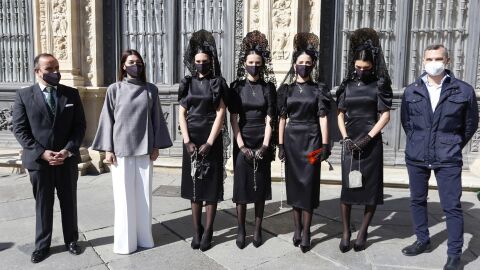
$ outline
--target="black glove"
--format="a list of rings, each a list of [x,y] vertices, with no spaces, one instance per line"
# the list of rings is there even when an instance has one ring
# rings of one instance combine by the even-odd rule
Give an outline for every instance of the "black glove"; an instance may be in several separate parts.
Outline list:
[[[369,142],[372,140],[372,136],[371,138],[367,133],[367,135],[363,137],[357,141],[356,142],[355,144],[361,149],[359,150],[363,150],[368,146]]]
[[[240,147],[240,150],[248,160],[252,160],[254,158],[254,154],[252,150],[251,149],[244,146]]]
[[[322,144],[321,161],[323,161],[327,159],[328,159],[328,158],[331,154],[330,145],[328,144]]]
[[[358,151],[361,149],[348,137],[345,137],[343,140],[344,148],[348,150],[349,152]]]
[[[184,144],[186,148],[187,153],[191,156],[192,156],[197,149],[196,148],[196,147],[194,143],[190,141],[191,142],[185,143]]]
[[[282,161],[284,161],[285,157],[284,145],[283,144],[279,144],[278,147],[279,151],[278,154],[278,158]]]
[[[199,154],[203,156],[209,155],[208,154],[211,148],[211,146],[208,142],[200,146],[198,154]]]
[[[259,149],[255,151],[255,158],[258,159],[263,159],[264,155],[268,149],[268,146],[264,145],[262,145]]]

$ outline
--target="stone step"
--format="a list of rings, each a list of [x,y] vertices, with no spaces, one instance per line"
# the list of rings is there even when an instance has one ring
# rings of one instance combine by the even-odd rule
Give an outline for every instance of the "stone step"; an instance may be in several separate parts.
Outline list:
[[[384,185],[387,187],[395,187],[408,188],[409,184],[407,170],[405,166],[384,166]],[[329,171],[328,163],[322,162],[321,173],[321,183],[326,184],[332,184],[341,185],[341,168],[340,164],[332,164],[333,170]],[[160,170],[176,170],[177,172],[181,172],[182,158],[159,157],[157,161],[153,162],[155,167]],[[480,182],[475,174],[467,170],[463,170],[462,175],[462,182],[463,190],[468,191],[476,191],[480,190]],[[283,181],[283,177],[281,167],[283,165],[278,159],[272,163],[272,181]],[[228,175],[233,175],[233,162],[231,158],[227,161],[226,168]],[[428,184],[430,188],[436,189],[438,186],[433,172]]]

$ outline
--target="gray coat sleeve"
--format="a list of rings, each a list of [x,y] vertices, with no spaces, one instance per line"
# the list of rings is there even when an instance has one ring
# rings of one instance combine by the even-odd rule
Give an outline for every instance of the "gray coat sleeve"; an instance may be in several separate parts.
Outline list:
[[[115,152],[114,144],[113,139],[113,129],[115,121],[114,113],[117,87],[117,84],[113,84],[108,87],[104,102],[104,104],[100,115],[98,127],[94,140],[92,144],[92,149],[99,151]]]
[[[151,115],[152,119],[153,133],[153,148],[162,149],[167,148],[172,146],[173,144],[171,140],[164,115],[161,106],[160,100],[158,94],[158,90],[154,85],[154,93],[153,98]]]

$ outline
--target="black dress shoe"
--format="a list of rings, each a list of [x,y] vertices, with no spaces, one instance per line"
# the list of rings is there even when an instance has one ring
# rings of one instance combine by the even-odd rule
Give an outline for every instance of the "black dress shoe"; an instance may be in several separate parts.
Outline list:
[[[47,248],[43,248],[45,249],[36,250],[32,253],[31,258],[31,262],[34,263],[38,263],[42,261],[49,256],[49,249]]]
[[[299,246],[301,242],[301,238],[299,239],[295,239],[297,238],[293,237],[292,240],[294,246],[297,247]]]
[[[402,253],[406,256],[415,256],[425,252],[429,252],[431,247],[429,242],[427,243],[423,243],[417,240],[413,244],[402,249]]]
[[[239,249],[243,249],[245,246],[245,234],[246,234],[244,230],[243,233],[240,229],[237,233],[237,235],[236,244]]]
[[[194,234],[193,239],[192,237],[191,248],[194,249],[199,249],[200,247],[200,241],[203,234],[204,230],[203,226],[200,226],[198,234]]]
[[[205,251],[211,248],[212,244],[212,242],[213,230],[208,230],[203,233],[202,238],[200,242],[200,249],[201,251]]]
[[[460,257],[454,257],[448,256],[448,258],[446,264],[445,264],[443,269],[446,270],[455,270],[460,269]]]
[[[295,237],[295,232],[292,239],[292,241],[294,246],[297,247],[300,245],[302,239],[301,238],[301,233],[298,233],[300,237],[298,238]]]
[[[304,253],[308,252],[311,248],[310,233],[307,233],[307,234],[303,236],[300,244],[300,248],[303,253]]]
[[[342,253],[344,253],[350,250],[350,244],[351,232],[349,232],[347,240],[342,237],[342,238],[339,245],[339,248]]]
[[[257,248],[261,246],[263,243],[262,235],[261,231],[257,234],[257,238],[254,237],[253,242],[253,246]]]
[[[366,232],[363,238],[364,239],[357,239],[354,244],[354,250],[357,252],[364,250],[366,248],[366,244],[368,235]]]
[[[81,249],[79,245],[78,246],[77,242],[72,242],[68,244],[67,243],[67,248],[68,252],[74,255],[79,255],[81,253]]]

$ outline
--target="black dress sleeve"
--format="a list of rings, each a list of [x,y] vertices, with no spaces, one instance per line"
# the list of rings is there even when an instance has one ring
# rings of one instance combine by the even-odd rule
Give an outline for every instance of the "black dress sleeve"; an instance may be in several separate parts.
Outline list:
[[[377,83],[378,90],[377,95],[377,108],[379,112],[382,112],[391,110],[392,104],[393,93],[390,80],[387,78],[380,78]]]
[[[332,98],[330,92],[328,88],[325,84],[321,83],[318,84],[317,99],[318,105],[317,116],[319,117],[323,117],[327,115],[331,111],[332,105],[331,103],[333,99]]]
[[[239,87],[241,87],[240,82],[237,80],[231,83],[231,84],[227,94],[225,96],[226,102],[228,109],[231,114],[239,114],[241,110],[242,102],[239,93]]]
[[[267,115],[271,117],[269,118],[276,119],[277,115],[277,95],[276,91],[275,86],[273,83],[269,82],[266,86],[267,88],[265,92],[266,96],[267,106]]]
[[[222,77],[216,77],[210,80],[210,84],[212,95],[212,103],[214,107],[214,108],[218,108],[219,104],[220,104],[220,100],[224,99],[224,94],[228,91],[228,87],[224,78]]]
[[[278,116],[286,118],[287,116],[287,99],[289,87],[289,85],[285,84],[284,84],[278,89],[277,94],[277,100]]]
[[[188,101],[187,97],[189,89],[191,84],[191,80],[192,80],[191,76],[185,76],[180,82],[179,86],[178,95],[178,100],[180,105],[185,108],[188,108]]]
[[[346,92],[347,80],[343,81],[336,91],[336,96],[337,110],[343,111],[347,111],[346,105],[345,102]]]

